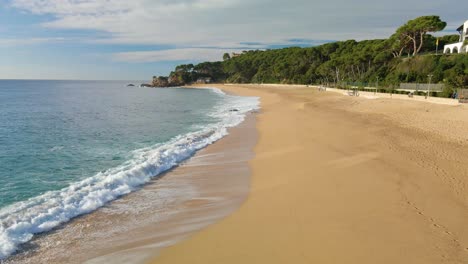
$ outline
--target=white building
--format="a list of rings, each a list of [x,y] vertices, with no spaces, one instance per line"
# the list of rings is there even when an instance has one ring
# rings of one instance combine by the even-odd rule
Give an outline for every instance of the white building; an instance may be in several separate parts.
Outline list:
[[[464,53],[468,52],[468,45],[464,45],[464,41],[468,39],[468,19],[464,24],[460,26],[457,30],[460,34],[460,38],[458,43],[449,44],[444,46],[444,53],[448,54],[449,53]]]

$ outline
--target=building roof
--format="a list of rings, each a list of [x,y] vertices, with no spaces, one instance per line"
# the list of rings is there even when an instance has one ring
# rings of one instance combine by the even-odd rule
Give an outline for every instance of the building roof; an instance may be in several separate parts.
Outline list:
[[[457,28],[457,31],[463,31],[466,24],[467,25],[468,24],[468,20],[466,20],[462,25]]]

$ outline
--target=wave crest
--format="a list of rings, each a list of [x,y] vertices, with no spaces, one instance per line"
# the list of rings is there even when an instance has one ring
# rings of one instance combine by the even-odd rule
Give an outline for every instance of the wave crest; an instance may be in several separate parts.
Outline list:
[[[216,108],[212,115],[219,118],[220,122],[206,127],[198,131],[178,136],[165,143],[134,151],[132,159],[127,161],[120,166],[112,168],[69,186],[61,190],[48,192],[42,195],[11,205],[0,210],[0,260],[4,259],[16,251],[20,245],[32,239],[35,234],[48,231],[80,215],[92,212],[105,204],[137,189],[158,175],[172,168],[192,156],[195,152],[220,139],[228,134],[227,128],[240,124],[244,119],[247,112],[258,109],[259,105],[259,98],[227,95],[217,89],[211,89],[221,97],[221,102]]]

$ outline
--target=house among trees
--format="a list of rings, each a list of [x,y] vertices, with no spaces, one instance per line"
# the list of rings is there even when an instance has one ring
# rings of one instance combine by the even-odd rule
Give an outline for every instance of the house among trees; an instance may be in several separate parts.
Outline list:
[[[468,52],[468,45],[466,45],[465,41],[468,42],[468,20],[466,21],[465,21],[463,25],[462,25],[456,30],[460,33],[460,37],[459,42],[451,44],[445,45],[444,48],[444,53],[448,54],[449,53],[464,53]]]
[[[248,51],[244,50],[240,53],[233,52],[232,51],[231,58],[238,57],[244,54],[248,53]]]
[[[212,82],[212,78],[210,77],[201,77],[197,79],[196,83],[201,84],[208,84]]]

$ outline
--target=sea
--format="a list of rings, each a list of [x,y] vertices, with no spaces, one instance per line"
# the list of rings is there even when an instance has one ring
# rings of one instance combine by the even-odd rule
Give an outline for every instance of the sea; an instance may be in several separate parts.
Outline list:
[[[259,108],[259,98],[230,95],[216,89],[156,88],[144,88],[137,86],[128,86],[129,81],[0,80],[0,261],[8,258],[37,235],[60,227],[78,216],[90,213],[127,194],[137,191],[148,182],[157,180],[158,176],[191,157],[199,150],[226,136],[229,128],[240,124],[248,113]]]

